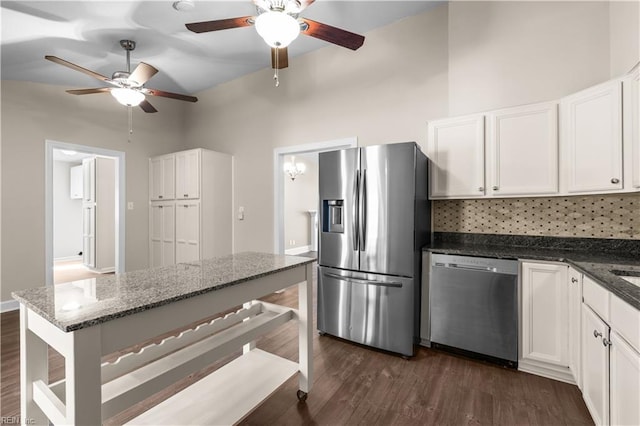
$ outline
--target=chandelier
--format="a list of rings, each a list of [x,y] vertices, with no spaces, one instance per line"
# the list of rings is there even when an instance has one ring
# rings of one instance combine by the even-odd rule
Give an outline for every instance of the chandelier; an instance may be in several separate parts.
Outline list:
[[[296,163],[295,160],[295,156],[291,156],[291,162],[284,162],[284,170],[285,174],[289,176],[292,181],[295,180],[297,176],[304,174],[306,168],[305,164],[300,162]]]

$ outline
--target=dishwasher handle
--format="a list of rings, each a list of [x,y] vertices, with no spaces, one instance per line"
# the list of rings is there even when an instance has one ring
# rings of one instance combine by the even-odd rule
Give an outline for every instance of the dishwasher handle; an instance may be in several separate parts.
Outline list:
[[[326,276],[344,281],[360,284],[373,285],[375,286],[401,288],[404,285],[400,282],[391,281],[385,282],[386,281],[369,280],[360,278],[345,276],[340,275],[328,272],[324,272]]]
[[[453,269],[461,269],[466,270],[481,271],[499,273],[498,269],[495,267],[486,266],[472,265],[464,265],[453,263],[441,263],[437,262],[434,266],[437,267],[441,267]]]

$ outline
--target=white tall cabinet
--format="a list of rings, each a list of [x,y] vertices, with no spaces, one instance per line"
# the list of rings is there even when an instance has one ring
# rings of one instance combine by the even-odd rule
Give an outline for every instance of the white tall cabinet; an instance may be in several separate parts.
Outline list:
[[[82,164],[83,182],[83,264],[88,268],[96,272],[105,273],[115,271],[115,214],[116,210],[115,183],[115,159],[97,156],[96,157],[84,159]]]
[[[150,158],[150,245],[149,249],[150,263],[152,267],[199,260],[232,253],[232,159],[230,155],[199,148]]]

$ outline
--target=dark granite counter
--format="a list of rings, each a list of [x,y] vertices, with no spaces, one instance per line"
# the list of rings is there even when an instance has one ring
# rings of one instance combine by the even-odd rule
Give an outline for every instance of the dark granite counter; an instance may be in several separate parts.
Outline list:
[[[640,310],[640,287],[633,284],[612,273],[612,270],[630,271],[633,275],[640,274],[640,240],[619,240],[575,238],[539,237],[483,234],[442,233],[435,233],[433,243],[423,249],[435,253],[527,260],[558,261],[566,263],[588,276],[621,299]]]
[[[66,332],[80,329],[191,297],[221,289],[278,272],[314,262],[315,258],[248,252],[200,261],[100,277],[15,292],[11,295],[18,301]]]

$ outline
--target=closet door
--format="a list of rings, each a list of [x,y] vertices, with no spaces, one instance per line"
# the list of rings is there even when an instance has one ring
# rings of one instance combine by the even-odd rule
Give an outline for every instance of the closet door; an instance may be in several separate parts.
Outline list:
[[[150,265],[153,267],[171,265],[175,263],[175,205],[172,203],[152,203],[150,210],[150,255],[151,253]]]
[[[95,266],[95,206],[87,204],[83,206],[83,264],[88,267],[94,268]]]
[[[192,150],[180,152],[175,154],[176,162],[176,199],[196,199],[200,197],[200,150],[196,149],[197,150]]]
[[[200,260],[200,205],[199,201],[179,201],[176,205],[176,225],[175,229],[176,245],[176,263],[181,263]]]

